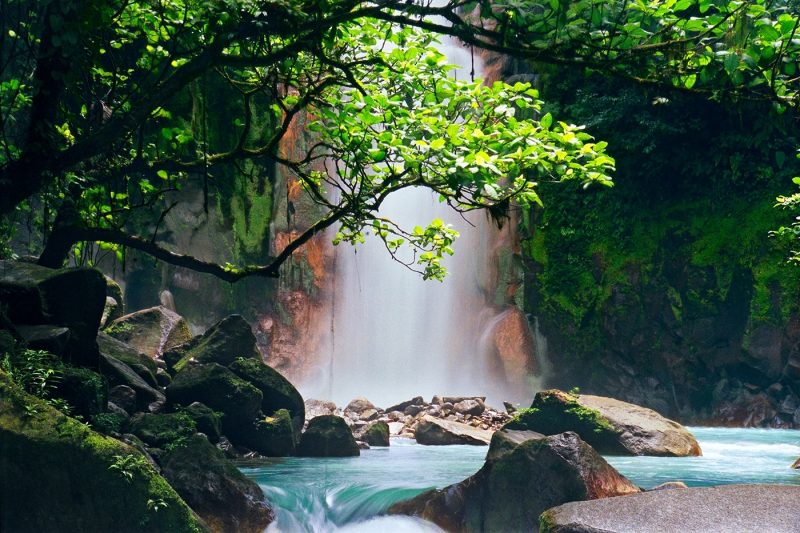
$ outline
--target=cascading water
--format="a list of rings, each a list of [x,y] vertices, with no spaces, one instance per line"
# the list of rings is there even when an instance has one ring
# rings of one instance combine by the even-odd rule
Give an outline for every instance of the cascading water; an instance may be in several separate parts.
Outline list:
[[[487,328],[495,322],[500,311],[490,305],[486,287],[490,241],[497,232],[480,212],[464,218],[446,204],[439,203],[428,189],[408,189],[395,194],[382,205],[381,214],[409,229],[439,218],[452,225],[461,235],[454,245],[455,255],[446,262],[448,275],[444,282],[426,281],[391,258],[382,243],[374,238],[356,247],[341,245],[336,250],[332,294],[333,303],[329,337],[319,348],[318,371],[299,386],[306,397],[327,398],[341,405],[358,396],[365,396],[378,405],[388,405],[415,395],[486,395],[492,403],[507,399],[530,401],[530,396],[520,397],[519,387],[512,391],[504,378],[492,344],[485,340]],[[479,75],[480,59],[448,38],[439,47],[452,64],[471,67]],[[462,67],[453,75],[465,77],[472,73]]]

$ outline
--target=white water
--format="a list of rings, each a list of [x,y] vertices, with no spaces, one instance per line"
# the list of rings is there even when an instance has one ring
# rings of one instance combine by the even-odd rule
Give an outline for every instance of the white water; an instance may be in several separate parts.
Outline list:
[[[529,401],[532,394],[521,394],[502,379],[494,349],[486,334],[497,320],[498,311],[490,306],[484,289],[492,228],[482,213],[472,213],[468,221],[448,206],[438,202],[430,191],[423,189],[408,189],[392,195],[382,207],[381,214],[409,230],[416,225],[425,226],[437,217],[452,225],[461,235],[454,245],[455,255],[446,262],[448,275],[444,282],[426,281],[391,258],[383,244],[373,237],[360,246],[339,245],[335,252],[333,307],[328,341],[320,347],[318,371],[299,386],[305,397],[328,398],[341,406],[359,395],[368,398],[377,405],[385,406],[419,395],[482,395],[495,405],[502,400]],[[479,77],[480,59],[450,40],[444,40],[440,47],[452,64],[468,66],[453,72],[458,77],[468,77],[473,64]]]

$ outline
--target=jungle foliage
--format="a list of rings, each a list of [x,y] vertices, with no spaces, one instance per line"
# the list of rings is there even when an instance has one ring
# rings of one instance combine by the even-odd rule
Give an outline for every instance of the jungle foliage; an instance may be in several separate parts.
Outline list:
[[[603,142],[596,142],[582,129],[542,112],[537,92],[528,85],[456,80],[436,44],[437,36],[454,36],[467,45],[515,55],[543,64],[575,67],[711,97],[768,101],[776,114],[796,109],[798,101],[799,15],[794,2],[761,0],[577,1],[448,1],[201,0],[4,0],[0,5],[0,214],[4,219],[0,234],[24,211],[35,209],[48,240],[39,263],[59,266],[78,242],[95,241],[120,253],[131,247],[168,262],[235,281],[249,275],[274,276],[288,256],[319,231],[338,224],[337,241],[360,242],[370,232],[382,239],[391,253],[430,279],[445,275],[440,261],[457,235],[442,220],[407,229],[381,216],[378,208],[388,195],[407,187],[428,187],[458,210],[487,209],[500,216],[512,204],[538,203],[537,183],[551,181],[609,184],[614,163]],[[194,179],[207,190],[209,182],[231,178],[231,174],[214,170],[228,164],[239,174],[253,173],[253,164],[280,167],[294,175],[325,214],[264,265],[213,264],[158,244],[159,225],[170,208],[164,196]],[[225,119],[231,135],[216,135],[205,97],[185,102],[189,90],[202,95],[211,83],[222,83],[239,107]],[[309,116],[318,140],[300,157],[285,158],[277,148],[300,116]],[[153,228],[150,235],[132,235],[130,219],[137,210],[145,210]],[[800,198],[789,197],[784,204],[796,206]]]

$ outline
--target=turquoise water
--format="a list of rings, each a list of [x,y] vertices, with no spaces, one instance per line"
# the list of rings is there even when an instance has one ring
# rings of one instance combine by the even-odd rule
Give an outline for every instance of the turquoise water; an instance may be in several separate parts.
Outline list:
[[[439,488],[460,481],[474,473],[482,466],[487,448],[474,446],[422,446],[409,439],[393,439],[391,447],[363,450],[361,457],[328,459],[290,458],[274,460],[256,467],[242,468],[243,472],[257,482],[277,508],[277,519],[267,532],[412,532],[441,531],[431,524],[411,518],[377,516],[394,503],[409,498],[429,488]],[[800,430],[778,430],[690,428],[700,443],[705,456],[696,458],[608,457],[609,462],[638,485],[649,488],[666,481],[680,480],[692,486],[758,482],[800,484],[800,472],[789,467],[800,455]]]

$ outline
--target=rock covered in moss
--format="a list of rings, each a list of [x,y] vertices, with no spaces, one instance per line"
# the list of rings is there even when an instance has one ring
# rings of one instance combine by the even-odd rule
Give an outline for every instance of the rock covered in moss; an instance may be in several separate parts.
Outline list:
[[[270,457],[281,457],[291,455],[295,450],[295,435],[290,414],[286,409],[280,409],[271,416],[267,416],[254,420],[251,424],[240,427],[237,432],[237,444],[241,444],[262,455]]]
[[[70,335],[66,356],[70,361],[82,366],[97,366],[95,338],[104,308],[106,285],[104,276],[98,270],[87,268],[50,269],[31,263],[11,261],[0,261],[0,304],[5,305],[7,317],[15,324],[32,325],[48,324],[69,327]]]
[[[0,526],[5,531],[128,531],[195,532],[203,531],[207,528],[170,486],[150,465],[145,457],[129,446],[94,432],[83,424],[60,413],[33,397],[25,394],[0,373],[0,477],[0,500],[3,504]]]
[[[263,413],[273,413],[281,409],[285,409],[289,411],[296,436],[298,436],[303,426],[305,418],[305,405],[302,397],[295,387],[283,376],[277,371],[257,359],[247,359],[239,358],[229,365],[230,370],[259,389],[263,395],[261,409]]]
[[[221,422],[223,417],[222,413],[218,412],[199,402],[195,402],[184,408],[182,412],[189,416],[195,423],[197,431],[206,435],[210,442],[216,443],[222,434],[222,427]]]
[[[130,367],[152,387],[157,387],[157,383],[156,374],[158,370],[158,366],[154,360],[139,351],[129,344],[121,341],[104,332],[99,332],[97,336],[97,343],[101,353],[124,363]]]
[[[486,462],[479,472],[462,482],[439,490],[428,491],[410,500],[396,504],[389,509],[390,514],[409,514],[432,521],[447,531],[481,532],[486,531],[535,531],[539,521],[539,515],[548,508],[571,501],[604,498],[636,493],[640,490],[612,467],[593,449],[572,432],[547,437],[531,431],[501,430],[494,434]]]
[[[245,436],[250,427],[260,416],[260,409],[262,401],[262,394],[257,388],[239,377],[227,368],[218,364],[192,364],[176,374],[174,380],[166,389],[169,404],[187,406],[195,402],[200,402],[215,410],[224,414],[222,421],[223,433],[236,443],[240,437]]]
[[[130,345],[135,349],[151,358],[160,357],[164,352],[190,341],[192,337],[188,324],[184,318],[164,306],[157,306],[122,316],[111,323],[106,332],[115,338]]]
[[[527,429],[550,435],[573,430],[600,452],[608,454],[669,456],[694,456],[701,455],[700,447],[693,435],[681,425],[660,415],[652,410],[610,398],[587,395],[576,395],[553,389],[537,393],[530,409],[520,411],[512,422],[506,426],[511,429]]]
[[[184,445],[173,448],[161,456],[162,474],[189,505],[198,513],[214,532],[236,532],[249,533],[262,532],[270,523],[274,517],[271,509],[258,485],[243,475],[236,466],[226,459],[221,451],[216,448],[200,435],[194,435]]]
[[[671,531],[692,532],[748,532],[752,531],[787,532],[797,531],[800,523],[800,486],[763,485],[728,485],[713,487],[699,487],[676,490],[651,491],[625,497],[593,501],[567,503],[548,510],[541,515],[540,529],[541,533],[569,533],[606,532],[610,533]]]
[[[343,418],[333,415],[323,415],[310,420],[307,429],[302,435],[296,451],[297,456],[314,457],[337,457],[356,456],[360,455],[360,451],[349,427]]]
[[[173,413],[161,414],[139,413],[130,419],[128,426],[128,432],[134,435],[150,447],[160,448],[172,444],[183,442],[196,432],[196,424],[190,416],[184,413]]]
[[[388,423],[381,421],[377,421],[366,426],[364,430],[360,433],[359,439],[371,446],[382,447],[386,447],[390,445],[390,433]]]
[[[107,381],[99,374],[89,369],[68,366],[64,366],[59,371],[59,377],[52,393],[54,397],[62,399],[68,403],[73,410],[72,414],[81,416],[87,419],[94,415],[105,411],[107,406],[109,390]]]
[[[225,318],[208,329],[203,335],[196,337],[172,350],[165,352],[164,358],[168,365],[172,365],[175,371],[179,371],[186,367],[190,361],[201,363],[216,363],[226,366],[234,362],[237,358],[254,359],[260,359],[260,353],[257,348],[255,336],[252,332],[251,327],[240,315],[232,315]]]
[[[135,391],[136,395],[136,405],[137,409],[142,411],[157,410],[165,403],[165,395],[159,390],[150,385],[128,365],[112,356],[106,354],[100,351],[100,370],[112,386],[124,385]]]
[[[449,445],[458,444],[481,445],[489,444],[493,432],[476,428],[464,423],[441,419],[428,415],[424,415],[419,421],[415,433],[415,438],[419,444],[430,445]]]

